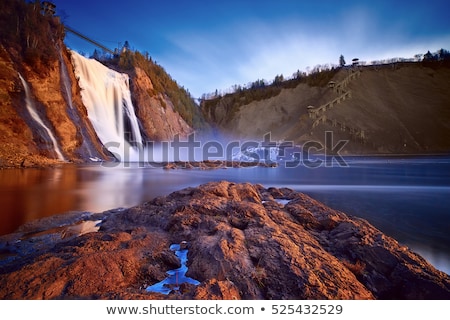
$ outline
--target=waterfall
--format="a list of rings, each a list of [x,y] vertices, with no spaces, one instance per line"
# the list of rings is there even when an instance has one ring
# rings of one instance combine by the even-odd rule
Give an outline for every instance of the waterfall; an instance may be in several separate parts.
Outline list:
[[[19,77],[21,81],[25,91],[26,97],[26,106],[29,113],[32,118],[39,126],[45,130],[53,144],[53,149],[57,156],[59,160],[66,161],[59,147],[56,139],[52,131],[47,127],[42,119],[39,115],[37,111],[33,100],[31,97],[30,89],[28,84],[19,72]]]
[[[119,161],[126,162],[139,161],[143,144],[138,122],[131,99],[131,95],[129,87],[129,79],[128,75],[117,72],[108,68],[99,62],[93,59],[88,59],[71,50],[72,56],[72,61],[81,91],[81,96],[88,113],[88,117],[92,124],[101,142]]]
[[[61,49],[59,49],[60,68],[60,72],[62,83],[62,87],[63,91],[66,96],[66,101],[71,110],[72,108],[73,110],[72,98],[71,85],[67,68],[64,62],[62,54]]]
[[[64,61],[61,49],[58,47],[59,52],[60,68],[61,83],[61,87],[63,94],[68,106],[67,112],[73,123],[81,125],[82,121],[77,109],[73,107],[72,96],[72,85],[66,65]],[[95,154],[97,153],[93,150],[89,141],[90,138],[88,136],[85,132],[84,126],[80,126],[79,131],[82,137],[82,145],[87,152],[90,160],[95,162],[100,160]]]

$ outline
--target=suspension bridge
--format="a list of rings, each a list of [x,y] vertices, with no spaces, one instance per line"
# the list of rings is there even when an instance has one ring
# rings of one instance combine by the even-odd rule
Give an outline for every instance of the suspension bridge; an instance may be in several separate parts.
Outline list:
[[[101,49],[105,52],[110,53],[114,55],[116,53],[115,52],[97,41],[94,40],[83,34],[64,24],[64,27],[65,31],[69,32],[90,43]],[[44,16],[48,16],[53,17],[56,13],[56,5],[53,3],[49,1],[42,1],[41,6],[41,12]]]
[[[64,25],[65,30],[72,33],[73,34],[86,41],[98,47],[104,51],[110,53],[114,55],[115,53],[114,51],[110,49],[98,42],[86,36],[70,27],[66,25]]]

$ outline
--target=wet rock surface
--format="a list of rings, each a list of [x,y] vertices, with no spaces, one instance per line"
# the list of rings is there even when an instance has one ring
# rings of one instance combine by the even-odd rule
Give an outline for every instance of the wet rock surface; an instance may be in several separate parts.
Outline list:
[[[450,299],[450,279],[448,275],[435,269],[422,258],[372,226],[366,221],[329,208],[305,195],[286,188],[266,188],[260,185],[238,184],[222,181],[185,189],[132,208],[111,210],[101,213],[74,212],[40,220],[23,226],[15,233],[0,238],[0,299],[7,299],[306,299]],[[183,241],[188,243],[187,276],[200,282],[198,286],[188,283],[180,284],[179,289],[167,295],[146,291],[147,287],[166,279],[167,271],[180,267],[180,261],[169,246]],[[100,230],[62,238],[63,231],[81,222],[100,220]]]

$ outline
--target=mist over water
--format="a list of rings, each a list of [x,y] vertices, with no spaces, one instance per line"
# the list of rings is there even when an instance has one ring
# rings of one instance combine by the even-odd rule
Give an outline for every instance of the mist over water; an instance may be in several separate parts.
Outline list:
[[[211,181],[229,180],[235,182],[259,183],[267,187],[288,187],[307,194],[335,209],[366,219],[383,232],[420,254],[441,270],[450,273],[450,207],[448,200],[450,196],[450,157],[392,158],[377,157],[373,158],[346,158],[349,167],[321,167],[312,169],[301,166],[294,168],[285,168],[281,165],[277,168],[233,168],[204,171],[200,170],[164,170],[160,168],[144,167],[134,163],[111,167],[96,165],[65,165],[58,168],[15,170],[0,170],[0,204],[3,209],[0,218],[0,234],[9,233],[25,222],[33,219],[74,210],[98,212],[119,207],[129,207],[189,186],[194,186]]]

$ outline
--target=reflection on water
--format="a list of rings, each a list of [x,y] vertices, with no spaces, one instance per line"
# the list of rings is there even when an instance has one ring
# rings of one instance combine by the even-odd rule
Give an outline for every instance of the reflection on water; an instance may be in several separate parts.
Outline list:
[[[226,180],[241,182],[261,183],[265,186],[288,187],[306,193],[336,209],[367,219],[378,228],[419,253],[440,269],[450,273],[450,207],[448,200],[450,196],[450,157],[435,157],[415,159],[359,158],[349,160],[350,167],[346,168],[341,167],[309,169],[305,168],[287,169],[282,167],[274,168],[221,169],[212,171],[180,170],[169,171],[158,168],[142,168],[138,166],[107,168],[99,165],[85,166],[68,165],[56,168],[4,170],[0,171],[0,203],[2,210],[0,216],[0,234],[12,232],[20,225],[33,219],[74,210],[98,212],[114,208],[136,205],[154,198],[188,186],[195,186],[209,181]]]
[[[0,234],[5,234],[13,231],[19,226],[27,221],[73,210],[97,212],[119,207],[126,207],[139,204],[155,197],[169,193],[178,189],[180,185],[188,185],[189,176],[180,176],[161,169],[143,168],[106,168],[99,165],[93,166],[82,166],[67,165],[56,168],[36,169],[22,169],[0,170],[0,203],[2,210],[0,217]]]

